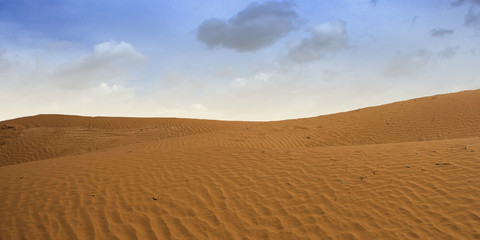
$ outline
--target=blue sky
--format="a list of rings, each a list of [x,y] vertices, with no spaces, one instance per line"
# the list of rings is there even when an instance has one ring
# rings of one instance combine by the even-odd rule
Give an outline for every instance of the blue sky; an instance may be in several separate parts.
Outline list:
[[[405,1],[399,0],[273,1],[153,1],[51,1],[1,0],[0,5],[0,100],[3,104],[0,120],[45,113],[71,114],[97,116],[179,117],[237,120],[274,120],[314,116],[343,111],[428,95],[480,88],[480,0],[441,0]]]

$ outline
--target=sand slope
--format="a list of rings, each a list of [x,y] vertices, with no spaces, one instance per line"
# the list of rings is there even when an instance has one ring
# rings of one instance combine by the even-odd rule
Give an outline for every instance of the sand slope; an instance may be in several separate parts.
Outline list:
[[[273,122],[231,122],[179,119],[93,118],[47,115],[12,120],[0,123],[2,136],[0,178],[0,239],[480,239],[480,90],[423,98],[321,117]]]
[[[62,156],[77,154],[135,143],[193,135],[241,126],[248,123],[235,122],[186,119],[164,118],[125,118],[89,117],[54,115],[40,115],[32,117],[28,117],[0,122],[0,127],[4,127],[0,132],[0,166],[8,165]]]

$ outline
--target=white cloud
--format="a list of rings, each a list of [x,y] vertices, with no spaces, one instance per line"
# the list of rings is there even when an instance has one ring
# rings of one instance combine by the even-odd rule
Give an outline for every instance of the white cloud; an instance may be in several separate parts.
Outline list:
[[[232,84],[232,87],[238,88],[245,87],[247,83],[247,80],[244,78],[236,78],[236,79],[232,81],[231,86]]]
[[[102,82],[101,84],[94,88],[93,89],[93,93],[98,94],[96,95],[108,96],[119,92],[123,92],[126,90],[127,90],[124,86],[116,84],[109,85],[108,83],[104,83]]]
[[[93,53],[84,56],[69,62],[65,63],[58,67],[51,76],[60,86],[68,88],[77,89],[87,88],[102,82],[115,83],[119,83],[128,81],[132,71],[142,65],[145,61],[146,57],[135,50],[131,44],[124,42],[117,43],[113,40],[95,45]]]
[[[238,78],[234,79],[231,83],[231,86],[235,88],[242,88],[247,86],[254,87],[262,86],[269,83],[271,81],[272,75],[271,73],[260,72],[256,74],[249,78]]]
[[[0,114],[1,119],[44,113],[63,113],[67,114],[104,115],[116,113],[120,115],[127,112],[122,110],[135,98],[135,87],[126,88],[123,84],[128,82],[136,73],[140,71],[146,59],[142,54],[135,50],[131,44],[124,42],[109,41],[95,45],[92,52],[81,57],[70,59],[64,57],[60,63],[56,65],[44,61],[42,55],[50,56],[58,51],[62,53],[63,47],[71,47],[68,43],[62,42],[51,45],[46,45],[44,49],[33,49],[30,54],[19,53],[14,50],[4,50],[0,55],[0,101],[10,103]]]

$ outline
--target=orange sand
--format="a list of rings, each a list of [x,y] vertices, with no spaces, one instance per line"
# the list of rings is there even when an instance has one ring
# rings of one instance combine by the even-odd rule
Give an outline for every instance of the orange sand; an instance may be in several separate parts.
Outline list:
[[[476,90],[423,98],[326,116],[273,122],[238,122],[164,118],[120,118],[43,115],[0,122],[0,239],[480,239],[480,90]]]

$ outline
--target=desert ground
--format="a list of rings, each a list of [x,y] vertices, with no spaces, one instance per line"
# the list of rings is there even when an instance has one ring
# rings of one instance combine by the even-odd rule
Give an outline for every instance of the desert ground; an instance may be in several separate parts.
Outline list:
[[[167,118],[134,118],[39,115],[0,122],[0,239],[480,239],[480,89],[427,97],[319,117],[268,122],[246,122]]]

